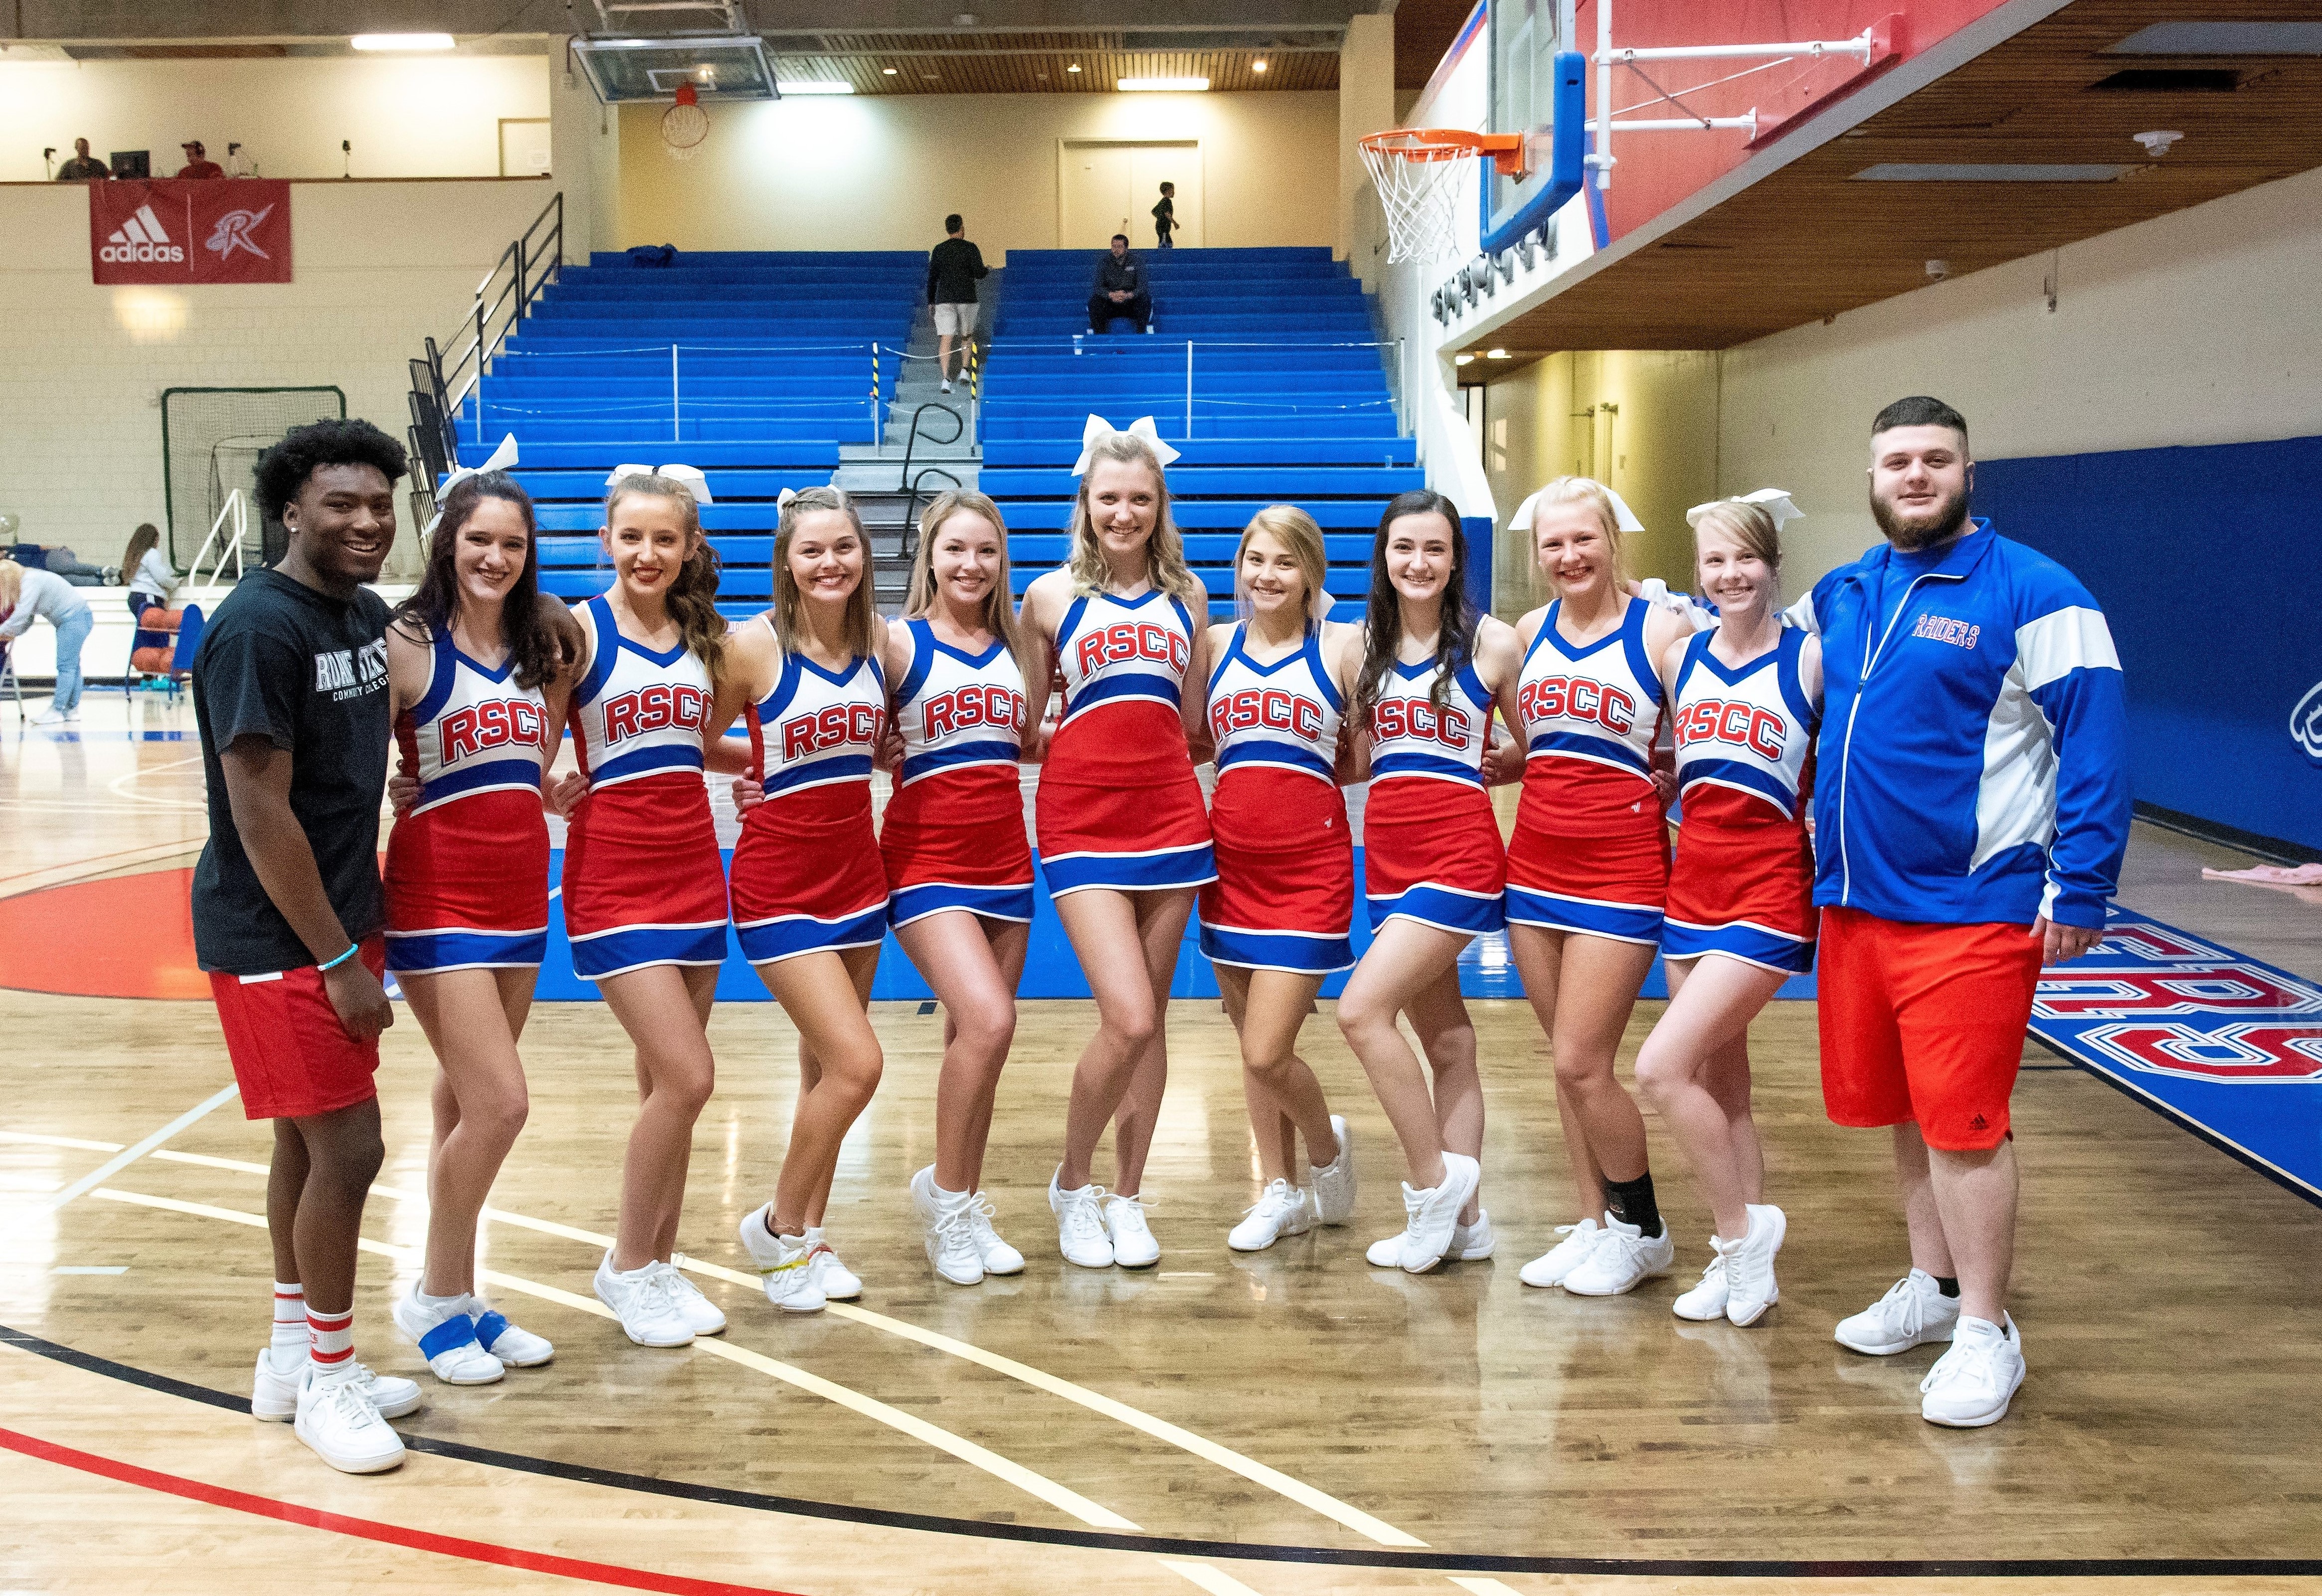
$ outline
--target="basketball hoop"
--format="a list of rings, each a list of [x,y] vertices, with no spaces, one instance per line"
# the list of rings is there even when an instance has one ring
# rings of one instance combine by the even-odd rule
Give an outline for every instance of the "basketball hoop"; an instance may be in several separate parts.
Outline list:
[[[673,160],[687,161],[698,154],[709,131],[709,119],[698,102],[698,92],[693,83],[681,83],[676,89],[676,103],[666,110],[661,123],[661,134],[667,151]]]
[[[1488,156],[1502,175],[1521,176],[1525,167],[1523,140],[1518,134],[1486,134],[1449,129],[1395,129],[1364,136],[1358,141],[1364,163],[1376,187],[1388,225],[1390,262],[1433,259],[1449,249],[1463,159]]]

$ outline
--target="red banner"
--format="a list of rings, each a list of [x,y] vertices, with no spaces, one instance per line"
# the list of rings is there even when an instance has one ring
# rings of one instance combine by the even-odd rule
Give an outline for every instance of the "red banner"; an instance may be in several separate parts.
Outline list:
[[[88,185],[93,281],[98,285],[178,285],[235,283],[286,283],[293,280],[289,182],[255,178],[96,182]]]

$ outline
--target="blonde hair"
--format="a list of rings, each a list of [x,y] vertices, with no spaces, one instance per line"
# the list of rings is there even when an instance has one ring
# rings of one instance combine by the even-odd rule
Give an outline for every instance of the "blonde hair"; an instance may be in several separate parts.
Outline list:
[[[663,601],[668,612],[679,626],[683,645],[701,661],[714,684],[721,674],[727,624],[715,605],[719,581],[719,559],[700,528],[698,505],[689,486],[678,479],[640,472],[621,479],[610,487],[604,500],[603,524],[608,534],[620,502],[628,496],[664,497],[678,507],[691,546]]]
[[[1294,506],[1278,504],[1264,506],[1254,515],[1242,534],[1234,557],[1234,588],[1238,614],[1246,620],[1250,613],[1241,567],[1253,538],[1262,533],[1273,536],[1299,565],[1305,588],[1303,607],[1310,621],[1319,613],[1326,597],[1327,560],[1326,544],[1319,526],[1309,514]]]
[[[1116,432],[1099,440],[1089,450],[1090,467],[1081,479],[1071,517],[1068,567],[1076,591],[1102,592],[1112,578],[1095,535],[1088,501],[1089,487],[1098,465],[1106,461],[1140,464],[1151,472],[1157,490],[1155,523],[1147,545],[1147,576],[1153,587],[1193,606],[1207,606],[1207,591],[1185,562],[1182,538],[1174,521],[1166,478],[1157,459],[1143,440],[1127,432]]]
[[[21,598],[23,568],[12,559],[0,558],[0,614],[13,609]]]
[[[1624,585],[1627,579],[1623,535],[1611,495],[1603,484],[1586,477],[1563,476],[1550,480],[1540,488],[1533,500],[1533,530],[1530,533],[1533,570],[1541,575],[1537,532],[1539,509],[1550,505],[1575,502],[1586,503],[1596,513],[1610,551],[1612,581],[1616,588]]]
[[[1713,524],[1732,535],[1748,555],[1760,561],[1778,574],[1781,554],[1778,527],[1771,513],[1762,506],[1737,498],[1727,498],[1696,506],[1686,515],[1689,526],[1697,534],[1705,524]]]
[[[998,506],[987,496],[970,490],[949,490],[938,496],[922,514],[903,613],[906,617],[924,616],[933,608],[937,596],[931,564],[931,546],[946,522],[956,514],[972,514],[988,522],[998,536],[1000,558],[999,571],[983,605],[983,629],[1001,641],[1016,660],[1019,671],[1026,671],[1021,639],[1012,597],[1007,527]]]
[[[870,542],[850,495],[837,487],[817,487],[797,492],[782,506],[772,554],[772,618],[776,638],[784,653],[800,652],[802,596],[789,568],[789,557],[799,523],[807,513],[833,512],[844,515],[854,529],[862,552],[862,571],[856,588],[846,601],[842,639],[850,655],[859,657],[872,653],[875,615],[873,562]]]

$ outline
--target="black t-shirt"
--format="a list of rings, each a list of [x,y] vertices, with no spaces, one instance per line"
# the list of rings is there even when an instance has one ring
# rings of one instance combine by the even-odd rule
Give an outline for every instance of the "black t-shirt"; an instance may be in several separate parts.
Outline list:
[[[1157,232],[1166,233],[1174,230],[1174,202],[1172,197],[1163,196],[1153,208],[1151,214],[1156,222]]]
[[[977,245],[963,238],[947,238],[930,251],[928,294],[931,304],[973,304],[977,302],[975,281],[988,275]]]
[[[307,838],[330,901],[348,935],[360,940],[382,927],[386,917],[377,860],[380,806],[388,772],[390,709],[385,635],[389,609],[378,594],[363,588],[343,602],[270,569],[247,575],[208,623],[192,666],[192,693],[204,760],[210,834],[195,872],[191,906],[198,960],[202,969],[254,975],[311,965],[315,958],[269,898],[243,848],[231,812],[220,754],[243,736],[261,736],[293,755],[289,806]]]

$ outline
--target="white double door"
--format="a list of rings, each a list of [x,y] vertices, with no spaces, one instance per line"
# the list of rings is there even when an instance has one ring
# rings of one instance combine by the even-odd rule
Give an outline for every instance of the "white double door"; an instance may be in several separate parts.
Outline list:
[[[1202,245],[1202,160],[1198,141],[1065,141],[1060,148],[1059,248],[1104,250],[1114,233],[1126,233],[1134,250],[1150,250],[1156,242],[1152,209],[1160,197],[1159,186],[1164,180],[1175,184],[1175,245],[1198,248]]]

